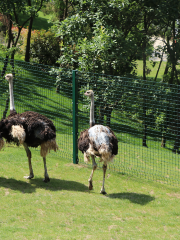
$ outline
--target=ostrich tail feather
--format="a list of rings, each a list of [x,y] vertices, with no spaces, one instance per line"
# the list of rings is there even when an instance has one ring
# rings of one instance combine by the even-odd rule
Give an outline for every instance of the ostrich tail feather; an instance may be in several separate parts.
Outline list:
[[[109,162],[113,162],[114,156],[116,155],[113,155],[111,151],[107,151],[106,149],[100,149],[99,152],[101,156],[101,160],[99,161]]]
[[[50,139],[52,140],[49,140],[41,144],[41,148],[40,153],[42,157],[46,157],[46,156],[50,150],[54,150],[56,152],[58,150],[58,146],[55,139]]]
[[[86,153],[84,153],[84,162],[88,163],[90,160],[90,156]]]
[[[5,143],[3,138],[0,138],[0,150],[4,147]]]

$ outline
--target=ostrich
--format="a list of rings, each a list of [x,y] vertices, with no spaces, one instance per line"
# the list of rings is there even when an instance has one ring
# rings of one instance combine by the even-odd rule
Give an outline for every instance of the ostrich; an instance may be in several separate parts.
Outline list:
[[[5,77],[9,83],[10,99],[10,114],[7,118],[0,121],[0,151],[4,145],[3,137],[8,142],[17,144],[17,145],[21,144],[24,146],[28,159],[30,175],[24,178],[30,179],[34,177],[31,161],[31,152],[28,147],[35,147],[41,146],[40,153],[43,158],[44,166],[44,182],[49,182],[50,180],[47,170],[46,163],[46,156],[51,149],[55,151],[59,149],[56,143],[56,130],[53,122],[46,117],[38,113],[31,111],[24,112],[20,114],[16,112],[14,104],[13,87],[13,75],[8,73]]]
[[[84,155],[84,161],[86,162],[90,161],[90,156],[92,159],[92,171],[89,180],[89,190],[92,190],[93,188],[92,180],[95,169],[96,171],[97,165],[95,160],[95,156],[100,158],[100,162],[103,162],[103,182],[102,187],[100,193],[105,194],[106,194],[105,187],[104,188],[105,182],[105,176],[107,167],[107,163],[111,162],[113,159],[116,154],[117,156],[118,150],[118,141],[112,130],[109,127],[101,125],[95,125],[94,114],[94,92],[91,90],[89,90],[85,92],[86,97],[87,96],[91,99],[90,114],[90,128],[85,130],[80,133],[80,136],[78,140],[78,148]]]

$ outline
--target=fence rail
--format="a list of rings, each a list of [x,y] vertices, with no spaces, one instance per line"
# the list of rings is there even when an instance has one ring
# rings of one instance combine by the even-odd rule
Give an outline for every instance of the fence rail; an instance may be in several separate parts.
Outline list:
[[[174,185],[179,185],[180,181],[180,158],[179,154],[180,140],[180,87],[177,85],[170,85],[163,83],[142,80],[135,78],[129,78],[116,76],[112,76],[54,68],[47,66],[19,61],[14,61],[14,65],[10,62],[7,63],[7,67],[4,72],[5,59],[0,58],[0,70],[1,76],[5,73],[13,72],[15,80],[14,89],[15,105],[18,112],[21,112],[29,110],[41,113],[52,119],[57,129],[57,141],[60,149],[57,153],[58,156],[68,159],[70,161],[84,163],[83,154],[76,149],[78,133],[79,132],[89,127],[89,110],[90,104],[88,99],[84,96],[84,92],[88,89],[93,89],[95,93],[95,120],[97,124],[102,124],[110,126],[118,138],[119,144],[119,152],[112,164],[109,164],[109,169],[125,174],[129,174],[144,178]],[[6,101],[8,97],[8,85],[2,76],[0,87],[0,112],[2,118],[6,105]]]

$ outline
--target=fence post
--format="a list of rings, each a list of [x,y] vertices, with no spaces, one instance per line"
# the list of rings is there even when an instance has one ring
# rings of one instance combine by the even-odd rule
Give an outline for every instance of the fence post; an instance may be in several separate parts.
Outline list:
[[[73,89],[72,88],[73,96],[73,163],[76,164],[78,163],[78,149],[77,145],[78,133],[78,89],[77,76],[76,78],[77,71],[75,70],[72,71],[72,75]]]

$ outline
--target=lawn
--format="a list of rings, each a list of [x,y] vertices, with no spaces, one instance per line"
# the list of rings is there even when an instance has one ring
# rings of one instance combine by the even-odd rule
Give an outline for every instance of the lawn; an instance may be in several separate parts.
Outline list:
[[[94,175],[94,190],[88,191],[88,180],[91,170],[89,167],[81,165],[74,165],[68,160],[58,157],[53,154],[48,155],[47,160],[47,166],[51,181],[47,184],[42,182],[43,176],[43,163],[38,151],[32,149],[32,162],[34,169],[35,178],[30,180],[23,178],[23,176],[28,174],[28,166],[26,154],[22,147],[7,146],[1,153],[0,164],[1,164],[0,193],[1,200],[0,233],[1,239],[5,240],[14,239],[50,239],[119,239],[149,239],[178,239],[180,234],[179,223],[180,225],[180,196],[179,189],[160,184],[138,179],[134,177],[117,173],[111,171],[107,171],[106,185],[107,196],[99,194],[102,182],[102,169],[97,169]]]
[[[39,30],[43,29],[47,30],[53,25],[48,21],[51,19],[51,15],[44,15],[43,12],[39,11],[37,15],[38,15],[38,16],[34,18],[33,22],[33,26],[32,29],[35,30]],[[27,17],[26,15],[22,14],[18,15],[20,16],[20,24],[22,24],[26,21]],[[24,28],[28,27],[28,25],[27,23],[24,27],[26,27]]]
[[[152,61],[147,61],[147,68],[151,70],[149,74],[147,75],[147,79],[151,80],[152,78],[154,79],[155,77],[159,66],[159,62],[156,62],[155,66],[153,68],[152,63]],[[138,60],[136,61],[137,65],[137,76],[139,76],[141,78],[143,75],[143,62],[142,60]],[[157,79],[160,81],[161,81],[163,76],[166,64],[166,63],[164,60],[161,65]]]

